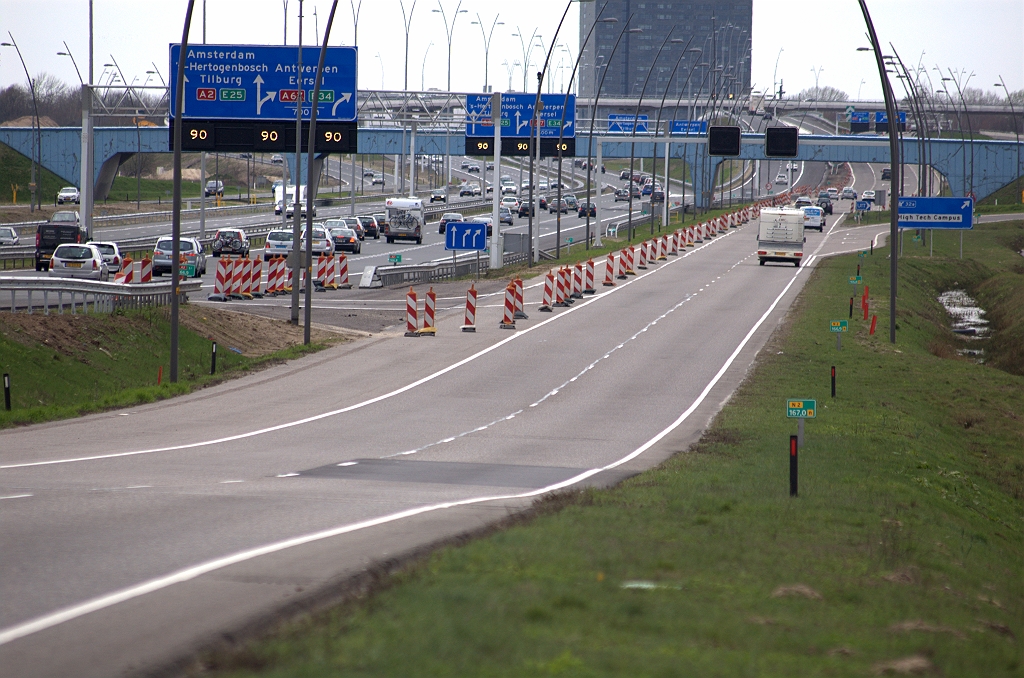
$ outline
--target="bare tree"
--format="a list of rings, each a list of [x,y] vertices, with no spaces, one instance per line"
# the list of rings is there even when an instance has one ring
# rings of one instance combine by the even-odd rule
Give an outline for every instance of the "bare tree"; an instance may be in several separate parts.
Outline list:
[[[829,86],[822,86],[807,88],[798,93],[795,98],[802,101],[818,101],[822,102],[839,101],[849,101],[850,98],[848,94],[840,89]]]

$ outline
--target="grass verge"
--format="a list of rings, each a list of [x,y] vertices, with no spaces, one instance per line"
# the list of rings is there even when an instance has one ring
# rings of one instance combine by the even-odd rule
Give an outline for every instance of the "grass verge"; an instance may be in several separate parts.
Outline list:
[[[286,624],[271,637],[206,657],[204,675],[233,676],[680,676],[857,676],[908,673],[953,676],[1021,676],[1024,605],[1024,427],[1024,379],[941,349],[957,341],[935,296],[949,285],[981,286],[1012,273],[1017,295],[1024,286],[1009,246],[1024,224],[985,225],[963,265],[951,256],[905,258],[901,275],[898,345],[889,345],[884,319],[876,335],[858,318],[839,353],[827,329],[830,318],[845,317],[856,255],[822,261],[782,330],[773,337],[753,373],[695,447],[611,490],[573,492],[542,501],[536,519],[458,548],[444,548],[386,581],[369,598]],[[799,498],[788,497],[787,438],[797,427],[783,415],[785,400],[797,396],[818,398],[820,415],[807,425]],[[887,299],[888,249],[859,261],[873,299]],[[829,398],[829,369],[838,369],[838,399]],[[885,302],[871,302],[871,311],[886,319]]]
[[[298,342],[291,342],[275,327],[284,323],[241,316],[228,319],[234,325],[228,329],[213,316],[217,311],[183,307],[179,336],[179,383],[169,383],[169,311],[165,308],[130,311],[115,314],[9,315],[0,328],[0,371],[11,377],[12,411],[0,410],[0,428],[64,419],[95,412],[153,402],[186,393],[275,363],[323,349],[339,338],[316,336],[321,340],[306,346],[301,345],[301,328],[297,328]],[[243,344],[245,334],[258,337],[261,333],[275,344],[270,351],[259,351],[251,341]],[[217,375],[210,375],[211,335],[219,339]],[[244,345],[246,355],[239,353],[234,344]],[[159,369],[163,368],[162,383],[157,385]],[[201,334],[188,326],[205,329]]]

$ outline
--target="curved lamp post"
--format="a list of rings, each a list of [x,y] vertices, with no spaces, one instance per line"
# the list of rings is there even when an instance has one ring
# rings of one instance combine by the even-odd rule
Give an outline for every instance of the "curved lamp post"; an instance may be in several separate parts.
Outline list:
[[[1020,137],[1015,110],[1013,103],[1012,97],[1001,75],[999,77],[1000,82],[995,84],[994,86],[1003,88],[1010,106],[1016,140],[1016,149],[1017,155],[1016,170],[1015,174],[1016,178],[1015,186],[1016,198],[1018,205],[1024,198],[1021,193],[1020,182],[1020,176],[1021,172],[1020,163]]]
[[[404,80],[404,90],[408,92],[408,62],[409,40],[409,35],[414,12],[417,0],[413,0],[412,4],[407,15],[406,13],[403,0],[399,0],[403,18],[403,24],[405,32],[405,57]]]
[[[441,13],[446,32],[448,49],[447,80],[447,90],[451,92],[451,47],[455,24],[459,14],[468,12],[461,9],[462,0],[459,1],[450,24],[448,22],[447,17],[442,4],[440,0],[438,0],[439,9],[431,10],[432,13]]]
[[[497,21],[501,14],[496,15],[493,21],[489,32],[485,32],[483,23],[478,12],[477,12],[477,20],[470,23],[475,25],[479,25],[483,38],[485,50],[485,65],[484,92],[490,93],[489,82],[489,51],[494,30],[497,25],[504,25],[504,22]]]
[[[38,204],[37,185],[37,166],[41,152],[41,142],[40,123],[34,82],[29,73],[19,48],[12,34],[8,32],[11,42],[0,43],[0,46],[14,47],[19,57],[28,82],[33,103],[35,135],[32,152],[32,159],[30,181],[30,213],[34,213]]]

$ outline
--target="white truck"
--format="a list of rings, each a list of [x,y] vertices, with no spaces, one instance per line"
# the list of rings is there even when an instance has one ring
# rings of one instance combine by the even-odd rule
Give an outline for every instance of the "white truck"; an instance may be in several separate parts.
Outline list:
[[[382,230],[388,244],[394,243],[397,239],[413,240],[418,244],[422,244],[422,235],[424,228],[424,217],[422,200],[417,198],[388,198],[386,202],[387,223]]]
[[[815,229],[822,233],[825,223],[825,214],[823,208],[816,206],[806,206],[801,208],[804,215],[804,229]]]
[[[768,261],[792,263],[799,268],[803,256],[804,236],[804,211],[801,209],[785,208],[766,208],[761,210],[758,231],[758,247],[757,251],[759,262],[762,266]]]
[[[295,185],[288,185],[287,187],[279,186],[274,189],[275,214],[279,215],[284,211],[289,219],[294,215],[295,189]],[[301,216],[306,216],[307,185],[301,185],[299,188],[300,212]],[[313,216],[316,217],[316,207],[314,203],[313,208]]]

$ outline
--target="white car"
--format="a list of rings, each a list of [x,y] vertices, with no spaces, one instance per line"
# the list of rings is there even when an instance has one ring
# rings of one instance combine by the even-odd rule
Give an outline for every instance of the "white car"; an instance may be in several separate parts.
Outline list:
[[[385,184],[385,180],[382,174],[378,173],[374,173],[372,177],[371,185],[377,185],[379,184],[383,186]]]
[[[776,184],[788,184],[788,179],[787,175],[783,173],[779,173],[776,178],[775,181]]]
[[[19,237],[17,231],[11,227],[0,227],[0,246],[4,245],[11,246],[19,244]]]
[[[94,245],[99,250],[104,260],[112,271],[119,272],[123,258],[117,243],[114,242],[91,241],[87,244]]]
[[[51,257],[49,265],[49,275],[53,277],[76,278],[86,278],[102,281],[106,281],[110,278],[109,268],[100,251],[95,245],[89,244],[66,243],[58,246]]]
[[[325,228],[321,225],[314,225],[312,233],[313,234],[311,252],[315,255],[332,255],[334,252],[334,245],[333,240]],[[300,241],[300,249],[305,250],[305,241],[306,233],[304,229]]]
[[[875,200],[875,190],[867,190],[862,193],[861,198],[863,201],[867,201],[872,202]]]
[[[500,202],[500,206],[504,206],[508,208],[513,211],[518,210],[519,204],[519,200],[514,197],[503,197]]]
[[[57,204],[63,204],[67,202],[72,202],[76,204],[80,204],[80,190],[73,186],[65,187],[60,190],[57,195]]]
[[[265,262],[275,256],[287,256],[292,249],[293,237],[293,231],[289,229],[276,229],[270,231],[267,235],[263,257]]]

